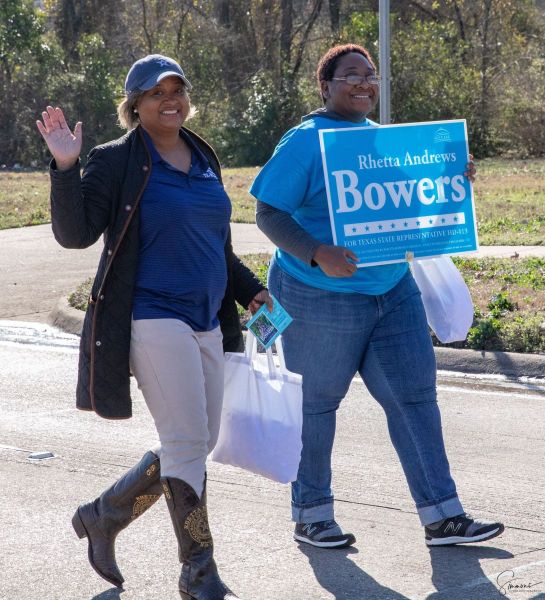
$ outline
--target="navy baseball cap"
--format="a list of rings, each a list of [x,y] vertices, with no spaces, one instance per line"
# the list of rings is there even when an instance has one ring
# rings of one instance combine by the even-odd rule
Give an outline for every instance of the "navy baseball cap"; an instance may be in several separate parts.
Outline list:
[[[160,81],[165,78],[171,76],[177,76],[183,81],[187,89],[191,90],[192,86],[185,76],[183,71],[179,64],[174,60],[168,57],[158,54],[151,54],[135,62],[131,67],[127,75],[125,83],[125,92],[144,91],[151,89]]]

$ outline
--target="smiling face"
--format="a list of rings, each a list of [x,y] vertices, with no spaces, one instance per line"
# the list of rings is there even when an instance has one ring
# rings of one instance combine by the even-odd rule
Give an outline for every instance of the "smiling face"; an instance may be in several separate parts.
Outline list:
[[[162,80],[154,87],[146,92],[138,101],[136,107],[141,125],[153,136],[170,135],[179,130],[190,112],[190,101],[184,83],[179,77],[169,76]]]
[[[322,95],[325,100],[326,109],[333,111],[351,121],[361,121],[365,119],[366,115],[374,109],[379,99],[379,86],[375,84],[369,84],[365,81],[358,85],[351,85],[343,81],[330,80],[320,82]],[[376,73],[370,62],[361,54],[352,52],[341,56],[334,71],[333,78],[346,77],[350,75],[367,76]]]

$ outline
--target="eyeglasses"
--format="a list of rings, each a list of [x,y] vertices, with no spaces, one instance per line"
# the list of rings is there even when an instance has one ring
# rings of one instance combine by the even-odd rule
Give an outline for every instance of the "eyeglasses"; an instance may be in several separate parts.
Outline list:
[[[333,77],[332,80],[341,81],[345,81],[347,84],[355,86],[360,85],[364,82],[370,85],[376,85],[381,81],[381,77],[375,74],[371,74],[366,76],[351,75],[344,77]]]

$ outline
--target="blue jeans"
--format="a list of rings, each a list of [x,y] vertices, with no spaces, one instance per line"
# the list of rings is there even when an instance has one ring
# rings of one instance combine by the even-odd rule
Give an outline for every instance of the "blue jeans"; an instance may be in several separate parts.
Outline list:
[[[450,471],[443,440],[440,414],[436,397],[436,363],[420,293],[410,272],[389,292],[378,296],[332,292],[311,287],[296,280],[280,268],[273,260],[269,272],[269,289],[294,319],[282,336],[287,369],[303,375],[303,450],[297,480],[292,485],[292,517],[295,522],[304,523],[334,519],[333,498],[331,487],[331,456],[336,427],[336,411],[345,395],[355,374],[359,373],[368,390],[385,411],[390,437],[399,457],[422,524],[426,525],[463,512]]]

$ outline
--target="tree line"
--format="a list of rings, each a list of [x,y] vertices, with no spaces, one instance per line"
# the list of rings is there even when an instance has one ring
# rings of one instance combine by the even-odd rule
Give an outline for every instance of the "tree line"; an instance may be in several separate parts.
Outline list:
[[[378,0],[89,0],[0,0],[0,165],[44,166],[48,155],[33,124],[46,104],[62,105],[70,124],[83,120],[85,149],[122,134],[116,123],[116,104],[122,95],[125,74],[133,61],[151,52],[170,55],[179,61],[193,85],[192,100],[199,111],[189,125],[213,143],[223,163],[230,166],[259,165],[266,161],[283,132],[300,121],[300,116],[322,105],[314,76],[318,59],[332,44],[352,42],[367,46],[378,62]],[[471,147],[476,156],[507,154],[521,157],[545,155],[545,2],[541,0],[390,0],[391,26],[392,121],[397,123],[460,118],[467,119]]]

